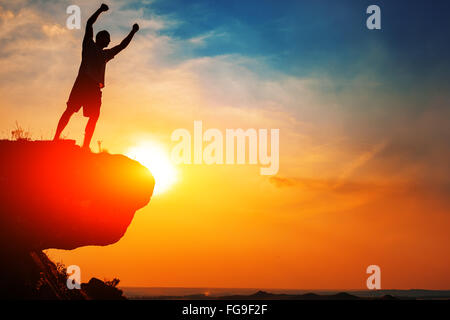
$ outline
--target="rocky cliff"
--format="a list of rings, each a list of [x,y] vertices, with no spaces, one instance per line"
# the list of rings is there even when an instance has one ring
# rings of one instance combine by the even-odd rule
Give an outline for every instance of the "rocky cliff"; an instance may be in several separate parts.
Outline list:
[[[63,273],[40,250],[51,248],[64,249],[68,250],[87,245],[107,245],[115,243],[123,236],[132,220],[136,211],[149,203],[155,183],[151,173],[144,166],[124,156],[105,153],[96,154],[83,150],[70,141],[16,141],[2,140],[0,146],[0,297],[15,298],[85,299],[93,296],[97,299],[106,294],[110,298],[122,296],[116,289],[101,285],[102,282],[94,278],[78,292],[66,290]]]
[[[50,141],[0,141],[0,236],[3,243],[13,243],[17,247],[36,250],[51,248],[70,249],[88,245],[107,245],[117,242],[124,234],[136,211],[149,203],[154,187],[154,179],[146,167],[122,155],[114,155],[106,153],[97,154],[85,151],[69,141],[54,142]]]

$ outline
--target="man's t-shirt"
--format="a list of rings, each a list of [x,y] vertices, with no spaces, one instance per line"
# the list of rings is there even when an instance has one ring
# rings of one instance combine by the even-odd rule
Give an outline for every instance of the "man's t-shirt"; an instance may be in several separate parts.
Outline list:
[[[82,61],[80,66],[78,75],[77,80],[85,79],[85,75],[101,88],[105,87],[105,70],[107,62],[114,58],[113,53],[108,49],[103,50],[98,47],[92,39],[87,39],[83,41],[82,56]]]

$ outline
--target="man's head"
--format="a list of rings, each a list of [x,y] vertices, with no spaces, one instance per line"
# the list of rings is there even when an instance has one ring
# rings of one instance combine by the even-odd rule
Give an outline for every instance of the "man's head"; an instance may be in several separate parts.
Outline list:
[[[108,31],[104,30],[101,31],[96,34],[96,44],[102,48],[104,48],[108,46],[110,42],[110,35]]]

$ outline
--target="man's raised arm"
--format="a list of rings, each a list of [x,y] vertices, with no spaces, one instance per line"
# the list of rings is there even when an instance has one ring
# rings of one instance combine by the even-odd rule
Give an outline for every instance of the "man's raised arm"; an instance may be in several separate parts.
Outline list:
[[[112,57],[119,53],[120,52],[128,46],[132,39],[135,33],[139,30],[139,26],[138,24],[134,24],[132,29],[128,35],[122,40],[120,44],[108,50],[111,53]]]
[[[98,10],[87,20],[86,29],[84,39],[85,40],[89,39],[93,39],[93,25],[96,21],[99,15],[103,12],[108,10],[109,8],[106,4],[102,4]]]

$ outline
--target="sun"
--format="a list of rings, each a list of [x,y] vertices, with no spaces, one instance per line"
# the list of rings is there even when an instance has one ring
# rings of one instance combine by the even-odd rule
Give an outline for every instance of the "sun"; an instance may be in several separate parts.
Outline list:
[[[155,179],[155,184],[154,195],[158,195],[163,193],[170,189],[170,187],[177,181],[177,171],[171,161],[165,148],[153,142],[147,141],[130,148],[126,153],[127,156],[137,161],[149,169]]]

